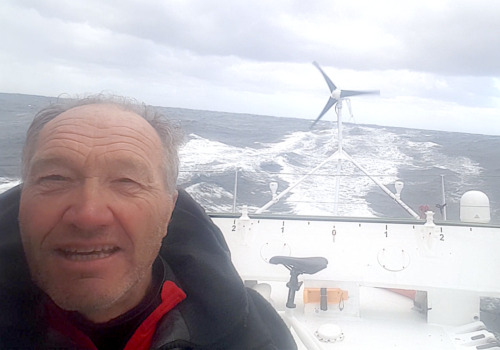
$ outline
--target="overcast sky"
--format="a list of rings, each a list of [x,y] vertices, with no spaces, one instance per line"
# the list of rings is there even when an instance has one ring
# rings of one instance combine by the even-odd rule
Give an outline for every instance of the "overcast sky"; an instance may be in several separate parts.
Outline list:
[[[317,0],[240,0],[140,0],[3,0],[0,4],[0,91],[55,96],[65,93],[72,95],[107,91],[136,98],[149,104],[173,107],[315,119],[323,108],[329,96],[328,86],[311,62],[317,61],[339,89],[380,90],[382,95],[374,97],[355,97],[351,99],[355,120],[359,123],[500,135],[500,0],[409,0]],[[333,108],[323,119],[335,119]]]

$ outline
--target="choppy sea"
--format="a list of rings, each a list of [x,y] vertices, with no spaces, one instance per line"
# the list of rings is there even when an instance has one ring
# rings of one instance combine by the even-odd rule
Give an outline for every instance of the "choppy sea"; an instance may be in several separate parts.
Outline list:
[[[186,143],[181,152],[181,170],[178,184],[186,189],[210,212],[229,212],[233,210],[233,195],[237,181],[236,211],[244,204],[248,205],[251,212],[271,200],[269,182],[278,182],[278,194],[335,152],[337,140],[336,122],[321,122],[313,130],[309,130],[310,121],[301,119],[160,107],[168,117],[180,122],[186,134]],[[490,201],[492,223],[500,223],[500,158],[497,153],[500,148],[500,136],[493,136],[354,124],[344,124],[344,150],[379,181],[395,192],[394,181],[400,178],[405,184],[401,197],[417,214],[421,205],[427,205],[436,212],[436,218],[441,219],[441,212],[435,205],[446,203],[447,219],[459,220],[459,204],[462,194],[470,190],[478,190],[487,194]],[[0,93],[0,192],[19,182],[21,149],[27,129],[36,111],[56,98],[38,96]],[[410,216],[350,162],[343,162],[338,204],[339,215],[363,216],[409,217]],[[299,185],[270,210],[276,213],[314,215],[332,215],[337,161],[328,163],[308,180]],[[442,176],[444,180],[445,200],[442,195]]]
[[[337,142],[336,123],[322,121],[313,130],[309,130],[310,121],[301,119],[159,107],[169,117],[180,122],[186,134],[186,142],[181,151],[181,169],[178,185],[184,188],[210,212],[233,212],[235,185],[236,181],[236,210],[240,211],[243,204],[247,204],[251,212],[271,200],[269,182],[278,182],[278,194],[334,153]],[[394,181],[400,178],[405,184],[401,197],[416,213],[423,204],[436,211],[436,219],[443,218],[436,204],[446,203],[448,220],[459,220],[459,204],[462,194],[470,190],[480,190],[489,197],[492,223],[500,224],[500,156],[500,136],[495,136],[354,124],[345,124],[343,135],[345,151],[378,180],[394,192]],[[21,151],[27,129],[38,110],[57,98],[17,94],[0,93],[0,193],[19,183]],[[338,205],[339,215],[357,216],[408,217],[410,216],[350,162],[344,162],[342,168],[341,184]],[[308,180],[299,185],[270,210],[275,213],[314,215],[332,215],[337,162],[327,164]],[[484,316],[500,330],[500,299],[482,298],[481,304]],[[445,200],[442,196],[442,180],[444,176]]]

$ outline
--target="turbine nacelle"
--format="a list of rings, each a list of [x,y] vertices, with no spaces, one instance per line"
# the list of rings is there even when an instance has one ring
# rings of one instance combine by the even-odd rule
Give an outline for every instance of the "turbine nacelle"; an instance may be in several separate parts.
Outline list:
[[[333,90],[331,93],[331,98],[336,100],[340,100],[341,96],[342,90],[341,90],[337,88],[338,89]]]

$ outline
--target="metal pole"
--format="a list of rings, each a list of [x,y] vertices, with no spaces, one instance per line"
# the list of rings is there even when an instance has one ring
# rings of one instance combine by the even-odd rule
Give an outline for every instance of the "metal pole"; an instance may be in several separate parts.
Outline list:
[[[333,215],[336,216],[338,215],[339,189],[340,191],[340,176],[342,163],[342,159],[340,157],[337,161],[337,173],[335,187]],[[342,100],[339,100],[335,107],[337,111],[338,121],[337,119],[338,137],[338,153],[342,155]]]
[[[384,185],[368,173],[369,172],[365,169],[358,163],[348,155],[344,152],[343,153],[345,157],[345,158],[352,162],[354,165],[366,175],[377,185],[390,197],[396,201],[399,204],[411,215],[416,219],[420,219],[420,216],[416,213],[405,203],[399,198],[395,195]]]
[[[338,157],[338,151],[332,155],[322,162],[312,170],[302,177],[296,182],[267,203],[262,207],[258,209],[258,210],[254,213],[259,214],[266,210],[271,206],[276,203],[284,196],[294,188],[304,181],[307,178],[315,172],[332,159]]]
[[[445,221],[447,220],[446,203],[445,191],[444,182],[444,175],[441,175],[442,193],[442,202],[443,206],[442,210],[443,210],[442,214],[443,216],[443,220]]]
[[[233,213],[236,213],[236,209],[237,193],[238,174],[238,168],[236,168],[235,171],[234,189],[233,194]]]

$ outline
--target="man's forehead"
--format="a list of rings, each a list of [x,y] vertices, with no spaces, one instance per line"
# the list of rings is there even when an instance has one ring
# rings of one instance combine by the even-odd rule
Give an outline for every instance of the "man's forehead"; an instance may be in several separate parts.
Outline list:
[[[95,138],[103,140],[110,136],[116,137],[133,138],[141,139],[155,150],[161,149],[161,141],[157,133],[151,125],[142,117],[135,112],[124,109],[120,106],[109,104],[91,104],[82,106],[75,107],[62,113],[46,124],[40,132],[39,142],[38,146],[58,135],[63,134],[79,134],[85,137]]]
[[[148,126],[152,129],[148,122],[135,112],[125,109],[120,106],[112,104],[89,104],[72,108],[62,113],[46,125],[57,124],[63,121],[76,123],[85,122],[86,124],[93,123],[98,124],[104,127],[109,126],[129,124],[129,123],[137,126],[148,127]]]
[[[135,154],[156,163],[162,159],[162,143],[156,131],[146,120],[136,113],[124,109],[119,106],[106,104],[92,104],[73,108],[59,115],[44,126],[37,141],[35,157],[40,156],[44,158],[58,155],[62,152],[66,155],[87,157],[91,154],[106,158],[110,155],[126,152]],[[92,153],[94,149],[98,153]]]

